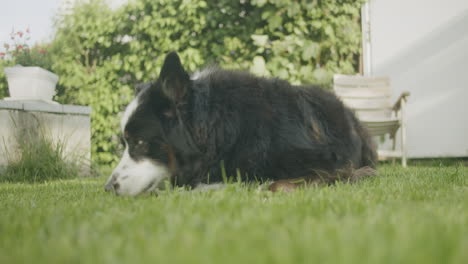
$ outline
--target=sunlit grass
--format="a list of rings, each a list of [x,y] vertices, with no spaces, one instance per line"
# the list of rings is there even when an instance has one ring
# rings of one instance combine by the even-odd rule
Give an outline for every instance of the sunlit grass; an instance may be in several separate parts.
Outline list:
[[[335,186],[310,188],[290,193],[270,193],[256,185],[248,186],[234,183],[221,190],[203,192],[172,190],[157,195],[147,195],[134,198],[118,197],[103,191],[104,178],[49,181],[40,184],[0,183],[0,263],[295,263],[466,263],[468,259],[468,189],[467,180],[468,168],[456,163],[448,165],[433,163],[427,166],[414,166],[404,170],[398,166],[385,165],[380,168],[380,175],[353,185],[339,184]]]

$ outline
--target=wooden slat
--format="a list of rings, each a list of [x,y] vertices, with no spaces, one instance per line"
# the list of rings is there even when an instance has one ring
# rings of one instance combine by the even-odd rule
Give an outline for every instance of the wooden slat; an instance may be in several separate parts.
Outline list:
[[[400,151],[382,150],[378,150],[378,155],[379,159],[382,159],[396,157],[400,157],[402,156],[402,152]]]
[[[390,84],[389,78],[384,76],[385,77],[366,77],[359,75],[345,75],[335,74],[334,77],[334,83],[338,85],[351,86],[374,86],[378,85],[389,86]]]
[[[334,87],[339,88],[347,88],[351,89],[362,88],[383,89],[387,89],[385,90],[391,89],[389,84],[383,83],[377,83],[371,84],[363,82],[359,84],[354,84],[338,83],[334,83]]]
[[[365,99],[361,98],[342,98],[343,103],[349,107],[353,109],[359,110],[364,109],[390,109],[392,105],[390,101],[390,98],[384,98]]]
[[[356,110],[354,111],[358,118],[362,120],[376,120],[387,119],[391,118],[391,110],[389,109],[370,109],[366,110]]]
[[[390,97],[391,95],[391,89],[387,86],[388,87],[383,86],[373,87],[346,87],[335,85],[334,90],[338,97],[343,98],[361,98]]]
[[[367,127],[367,130],[372,134],[377,134],[381,135],[382,134],[392,134],[398,130],[398,127],[393,127],[379,128],[375,128]]]
[[[387,135],[387,134],[391,135],[396,132],[397,129],[391,129],[393,130],[385,129],[370,129],[368,128],[367,130],[370,135],[372,136],[376,136]]]
[[[383,135],[387,134],[391,135],[396,132],[397,129],[396,128],[390,129],[379,129],[367,128],[368,132],[373,136],[378,135]]]
[[[399,124],[400,120],[396,118],[392,118],[392,119],[383,119],[378,120],[374,119],[361,119],[360,121],[369,125],[370,126],[374,126],[378,127],[383,126],[395,125]]]
[[[388,77],[366,77],[355,75],[351,76],[347,75],[334,75],[334,89],[336,94],[340,97],[344,98],[348,97],[355,98],[361,98],[384,97],[389,97],[391,94],[390,82]]]
[[[389,133],[395,133],[398,128],[400,124],[399,120],[378,121],[368,121],[360,120],[367,129],[371,135],[383,135]]]

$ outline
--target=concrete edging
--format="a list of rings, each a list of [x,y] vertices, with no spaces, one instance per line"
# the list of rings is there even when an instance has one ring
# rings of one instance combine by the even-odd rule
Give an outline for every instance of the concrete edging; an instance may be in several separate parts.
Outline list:
[[[85,106],[72,105],[52,104],[44,102],[38,101],[14,101],[0,100],[0,110],[6,109],[13,110],[17,110],[37,112],[41,112],[63,114],[90,115],[92,111],[91,107]]]

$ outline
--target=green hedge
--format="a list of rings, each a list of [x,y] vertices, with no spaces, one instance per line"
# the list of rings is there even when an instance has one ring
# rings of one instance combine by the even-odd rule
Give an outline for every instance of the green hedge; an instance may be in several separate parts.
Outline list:
[[[3,69],[6,67],[12,66],[12,62],[5,60],[0,59],[0,98],[8,97],[8,89],[6,77]]]
[[[185,66],[192,71],[204,65],[217,64],[225,68],[248,69],[258,74],[283,78],[295,83],[311,83],[329,86],[334,72],[353,73],[357,71],[360,52],[360,7],[363,1],[349,0],[250,0],[211,0],[199,1],[177,0],[136,0],[116,10],[111,9],[101,0],[91,0],[77,3],[57,17],[57,31],[52,50],[55,60],[53,69],[60,77],[58,101],[65,103],[85,104],[92,106],[93,159],[100,164],[114,164],[118,158],[115,154],[118,150],[117,138],[119,113],[132,98],[134,83],[156,79],[165,53],[174,50],[178,51]]]

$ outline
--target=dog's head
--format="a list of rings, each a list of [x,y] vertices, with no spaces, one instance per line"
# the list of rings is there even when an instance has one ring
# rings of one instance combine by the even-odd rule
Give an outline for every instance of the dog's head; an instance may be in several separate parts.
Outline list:
[[[109,191],[113,190],[117,195],[135,195],[154,190],[173,175],[177,167],[176,152],[190,152],[193,147],[191,140],[187,135],[184,125],[187,114],[188,97],[190,96],[191,84],[190,76],[184,69],[177,54],[173,52],[167,55],[157,81],[144,85],[141,90],[137,92],[133,101],[127,106],[121,121],[122,138],[125,149],[121,160],[110,176],[104,188]]]

